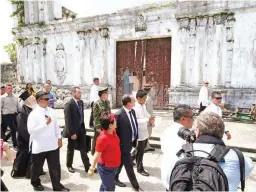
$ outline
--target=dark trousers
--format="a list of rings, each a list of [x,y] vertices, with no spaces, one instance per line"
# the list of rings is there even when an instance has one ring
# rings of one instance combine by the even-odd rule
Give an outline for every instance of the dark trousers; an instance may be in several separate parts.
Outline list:
[[[95,130],[92,144],[91,154],[94,155],[95,151],[96,143],[97,139],[100,134],[101,133],[99,133]]]
[[[102,165],[98,163],[97,166],[97,170],[100,176],[102,183],[100,187],[100,191],[115,191],[115,175],[117,170],[117,166],[116,168],[108,168],[103,165]]]
[[[202,101],[200,104],[199,113],[205,110],[206,106],[202,106]]]
[[[93,128],[94,124],[93,123],[93,106],[94,102],[92,102],[91,105],[91,111],[89,123],[89,127]]]
[[[13,143],[13,146],[16,147],[17,145],[17,139],[16,137],[17,127],[16,114],[9,114],[5,115],[2,115],[2,121],[3,121],[5,125],[9,127],[11,131],[11,135]]]
[[[66,163],[67,167],[71,167],[73,163],[74,151],[76,149],[80,151],[82,161],[86,170],[87,169],[90,167],[89,157],[88,159],[87,150],[86,141],[86,137],[85,133],[81,131],[81,132],[76,133],[77,137],[77,139],[76,140],[72,140],[70,136],[68,139],[67,152],[67,159]]]
[[[135,174],[134,172],[132,158],[130,153],[124,153],[120,152],[122,153],[121,156],[121,163],[117,170],[115,177],[115,179],[119,179],[119,175],[122,169],[123,165],[124,165],[126,172],[131,184],[134,189],[139,189],[139,185]]]
[[[49,151],[36,154],[32,154],[31,157],[32,162],[31,167],[31,182],[32,186],[37,186],[41,184],[41,181],[39,177],[41,173],[45,159],[47,160],[48,167],[49,169],[52,186],[54,191],[59,191],[65,187],[60,183],[61,175],[60,157],[59,153],[59,149],[57,149],[55,150]]]
[[[147,143],[148,139],[142,141],[138,141],[138,143],[136,157],[137,170],[140,171],[144,170],[143,165],[143,155],[144,157],[145,148],[147,145]]]

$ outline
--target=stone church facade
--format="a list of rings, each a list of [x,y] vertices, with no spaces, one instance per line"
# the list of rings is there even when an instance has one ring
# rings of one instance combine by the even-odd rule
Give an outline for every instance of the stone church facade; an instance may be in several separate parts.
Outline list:
[[[256,89],[256,1],[250,1],[178,1],[144,6],[121,10],[116,13],[84,18],[70,19],[63,18],[63,9],[58,3],[38,1],[33,2],[25,1],[25,27],[14,27],[15,38],[19,40],[17,73],[20,82],[32,82],[38,84],[43,83],[49,78],[56,87],[65,87],[76,85],[84,87],[86,94],[85,99],[88,100],[88,93],[94,77],[99,77],[102,84],[109,86],[113,107],[117,104],[120,77],[124,71],[129,59],[128,55],[134,53],[133,72],[140,64],[142,71],[138,72],[142,84],[148,83],[149,77],[154,71],[158,71],[150,84],[162,85],[157,90],[162,90],[161,94],[167,96],[170,104],[186,103],[196,107],[200,86],[204,80],[209,81],[211,90],[220,90],[224,96],[224,102],[233,105],[248,106],[255,103]],[[165,54],[161,56],[161,40],[157,48],[149,43],[151,39],[169,39],[170,46]],[[134,42],[127,54],[124,47],[122,54],[118,52],[118,45],[123,42]],[[157,62],[164,63],[164,59],[169,63],[169,67],[164,67],[160,70],[155,67]],[[166,76],[165,83],[154,82],[160,76]],[[137,45],[142,44],[141,63],[138,57],[139,51]],[[127,57],[127,61],[119,61],[120,54]],[[145,50],[145,45],[151,46],[152,50]],[[159,55],[154,56],[154,50],[158,49]],[[147,71],[147,64],[151,66],[152,71]],[[157,56],[157,60],[152,61],[150,58],[154,59]],[[171,87],[166,91],[165,86]]]

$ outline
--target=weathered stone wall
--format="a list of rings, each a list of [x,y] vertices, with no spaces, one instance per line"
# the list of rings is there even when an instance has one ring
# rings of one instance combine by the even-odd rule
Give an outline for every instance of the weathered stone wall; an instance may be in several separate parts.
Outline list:
[[[236,106],[248,107],[252,105],[252,104],[256,104],[256,99],[255,101],[256,95],[256,89],[227,89],[209,88],[209,102],[212,91],[219,91],[222,93],[223,101],[221,101],[225,104],[230,104],[233,109]],[[198,101],[200,88],[188,88],[184,87],[184,88],[179,87],[181,88],[176,88],[171,90],[171,93],[169,98],[170,104],[188,104],[194,107],[199,107],[199,103]]]
[[[17,81],[17,76],[16,65],[15,65],[11,63],[2,63],[1,66],[1,84],[8,83],[6,82],[11,82],[16,83]]]
[[[101,82],[112,87],[113,104],[115,107],[116,93],[116,42],[129,40],[151,38],[172,37],[171,66],[171,82],[170,103],[183,100],[192,105],[196,105],[198,95],[195,91],[191,96],[190,88],[198,91],[203,80],[208,80],[212,87],[228,90],[232,93],[236,90],[233,99],[227,100],[236,104],[241,99],[237,92],[251,88],[255,91],[256,79],[256,42],[255,44],[256,22],[255,1],[177,1],[173,3],[143,6],[131,9],[123,10],[117,13],[77,19],[71,22],[55,21],[49,21],[47,25],[38,26],[34,25],[15,29],[16,37],[21,39],[18,55],[18,77],[26,82],[42,83],[51,78],[53,84],[60,86],[76,85],[91,86],[93,77],[99,77]],[[243,104],[250,105],[251,100],[245,100]],[[187,100],[186,95],[193,97]]]

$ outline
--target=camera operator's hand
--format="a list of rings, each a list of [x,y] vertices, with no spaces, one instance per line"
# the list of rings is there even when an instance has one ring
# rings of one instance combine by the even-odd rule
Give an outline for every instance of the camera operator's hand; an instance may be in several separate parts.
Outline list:
[[[231,135],[229,131],[226,131],[225,133],[227,137],[227,140],[230,140],[231,139]]]

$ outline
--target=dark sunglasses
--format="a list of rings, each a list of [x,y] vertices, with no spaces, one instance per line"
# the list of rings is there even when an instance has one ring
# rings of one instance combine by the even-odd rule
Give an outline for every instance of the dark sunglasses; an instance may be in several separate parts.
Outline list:
[[[182,116],[188,118],[189,118],[193,120],[194,120],[194,115],[192,116]]]
[[[220,100],[223,98],[221,97],[215,97],[215,99]]]
[[[49,101],[49,98],[43,98],[39,100]]]

